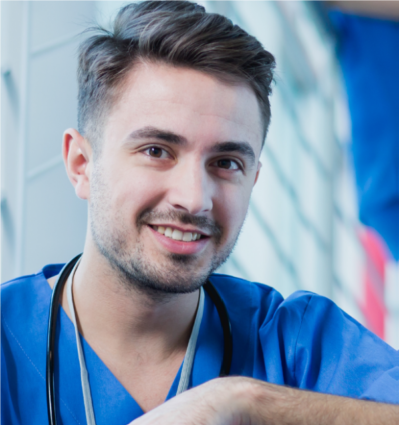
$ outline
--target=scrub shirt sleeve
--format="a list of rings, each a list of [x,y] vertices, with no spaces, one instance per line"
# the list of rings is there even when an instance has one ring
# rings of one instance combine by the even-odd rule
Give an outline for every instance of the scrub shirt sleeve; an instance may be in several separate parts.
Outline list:
[[[339,395],[392,403],[399,403],[399,369],[398,352],[347,314],[329,299],[315,295],[301,295],[309,298],[309,302],[303,316],[295,349],[295,377],[298,387]]]
[[[273,319],[260,329],[260,338],[263,349],[268,381],[319,392],[391,403],[399,403],[399,353],[360,324],[327,298],[301,291],[290,296],[279,306]],[[280,365],[276,357],[281,359]]]

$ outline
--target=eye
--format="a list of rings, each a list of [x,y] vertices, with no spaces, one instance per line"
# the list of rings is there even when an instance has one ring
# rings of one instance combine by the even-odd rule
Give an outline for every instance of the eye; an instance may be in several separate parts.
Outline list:
[[[219,168],[220,168],[228,170],[239,170],[240,168],[239,164],[235,161],[231,159],[218,159],[215,164]]]
[[[153,158],[163,159],[170,158],[171,156],[166,150],[160,147],[156,146],[152,146],[147,148],[142,152],[144,152],[149,156]]]

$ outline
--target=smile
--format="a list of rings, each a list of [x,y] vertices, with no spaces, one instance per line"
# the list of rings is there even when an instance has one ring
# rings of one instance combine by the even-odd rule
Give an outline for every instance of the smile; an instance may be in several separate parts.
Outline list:
[[[192,242],[196,241],[200,239],[202,235],[200,233],[188,232],[184,232],[178,229],[173,229],[172,227],[156,226],[151,226],[154,230],[168,238],[178,241],[188,242]]]

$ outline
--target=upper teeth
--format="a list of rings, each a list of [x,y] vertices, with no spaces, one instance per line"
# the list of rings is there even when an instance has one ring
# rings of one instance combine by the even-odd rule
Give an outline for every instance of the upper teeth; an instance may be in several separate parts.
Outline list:
[[[183,232],[177,229],[173,229],[170,227],[157,226],[153,226],[154,229],[165,236],[175,240],[188,242],[193,241],[200,239],[201,235],[202,234],[197,233],[187,232]]]

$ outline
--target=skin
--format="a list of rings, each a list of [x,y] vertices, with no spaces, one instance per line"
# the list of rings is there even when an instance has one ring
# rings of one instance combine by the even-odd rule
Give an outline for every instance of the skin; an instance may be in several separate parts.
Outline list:
[[[234,244],[245,217],[251,192],[259,173],[262,130],[259,108],[254,94],[248,87],[227,85],[210,76],[192,70],[175,68],[159,64],[141,64],[130,73],[123,87],[123,94],[104,123],[100,154],[95,155],[89,142],[74,129],[65,131],[63,152],[68,175],[79,197],[89,202],[89,220],[84,253],[74,278],[73,293],[79,330],[106,365],[147,414],[132,423],[136,425],[160,424],[210,424],[214,425],[263,424],[398,424],[399,411],[397,407],[296,390],[242,377],[215,379],[163,403],[184,357],[198,302],[198,290],[196,286],[212,268],[215,257],[221,261]],[[162,225],[201,232],[205,237],[194,249],[188,245],[166,242],[148,225]],[[153,278],[157,275],[164,288],[146,288],[123,270],[136,261]],[[221,153],[216,150],[225,141],[237,141],[247,148]],[[154,128],[177,134],[184,143],[176,143],[153,132]],[[109,260],[116,243],[124,261],[118,265]],[[61,304],[70,317],[65,292]],[[167,276],[176,275],[176,282],[172,282]],[[248,156],[248,145],[254,156]],[[168,285],[175,288],[172,292],[167,290]],[[53,286],[55,277],[48,281]]]
[[[89,202],[89,220],[83,256],[74,278],[73,293],[79,328],[84,337],[111,371],[146,412],[164,401],[184,357],[198,302],[198,288],[215,266],[215,259],[223,260],[234,244],[245,218],[251,192],[258,175],[263,130],[258,102],[251,89],[243,85],[226,85],[213,77],[193,70],[143,63],[132,70],[124,84],[121,97],[112,109],[104,126],[100,153],[95,155],[89,142],[74,129],[65,131],[63,153],[68,175],[78,197]],[[112,252],[114,245],[118,245],[118,256],[126,269],[136,260],[146,272],[159,280],[165,290],[173,286],[178,293],[149,289],[119,268],[100,249],[105,247]],[[154,231],[149,225],[162,225],[201,232],[205,238],[195,243],[194,253],[191,243],[175,243]],[[221,144],[234,141],[239,150],[219,152]],[[147,211],[152,212],[145,224],[138,225],[138,219]],[[62,304],[68,315],[69,310],[64,293]],[[189,224],[178,220],[180,216],[191,219]],[[169,133],[179,136],[179,143]],[[174,257],[175,253],[181,257],[178,262]]]
[[[170,400],[154,410],[131,423],[131,425],[153,425],[162,423],[162,425],[293,425],[373,425],[377,424],[386,425],[399,424],[399,411],[398,406],[369,402],[299,390],[258,381],[250,378],[236,377],[231,377],[212,380],[198,387],[189,390]]]
[[[344,11],[370,17],[399,21],[399,1],[330,1],[326,4],[331,7],[338,7]]]

